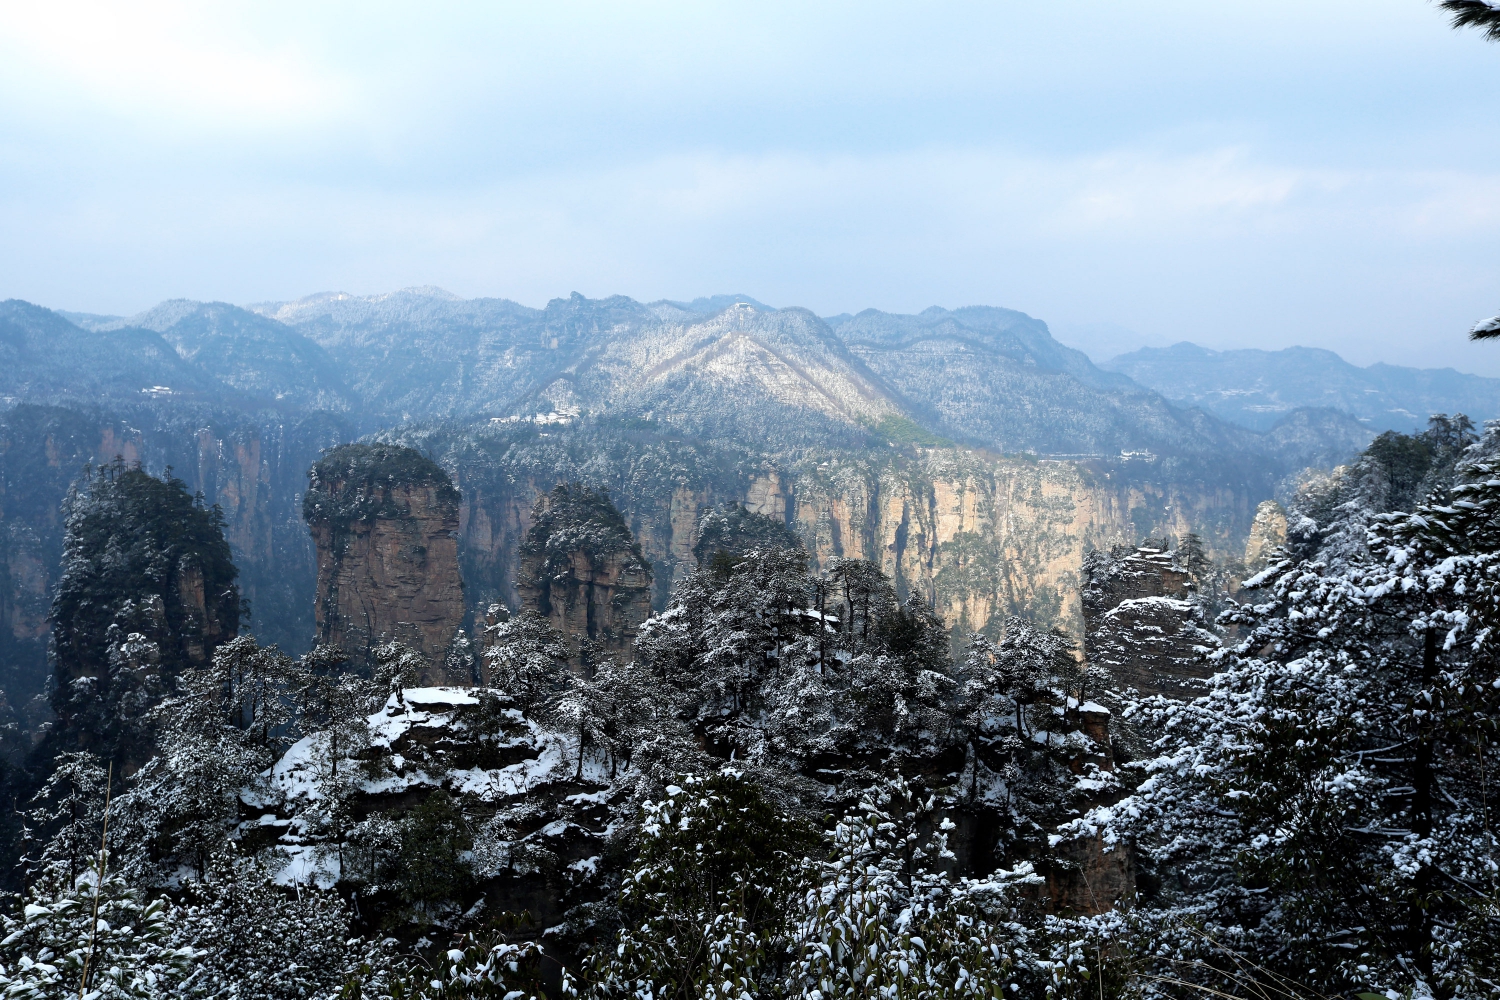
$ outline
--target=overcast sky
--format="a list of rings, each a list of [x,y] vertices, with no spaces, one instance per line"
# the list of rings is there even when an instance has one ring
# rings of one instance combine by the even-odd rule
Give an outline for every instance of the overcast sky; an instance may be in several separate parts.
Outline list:
[[[334,290],[368,293],[421,284],[537,305],[572,291],[655,300],[733,291],[822,313],[984,303],[1020,309],[1049,321],[1062,339],[1096,352],[1189,340],[1212,347],[1324,345],[1361,364],[1383,361],[1500,375],[1500,345],[1470,345],[1462,331],[1500,309],[1500,47],[1452,29],[1425,0],[954,3],[296,4],[0,3],[0,294],[63,309],[130,314],[171,296],[249,302]]]

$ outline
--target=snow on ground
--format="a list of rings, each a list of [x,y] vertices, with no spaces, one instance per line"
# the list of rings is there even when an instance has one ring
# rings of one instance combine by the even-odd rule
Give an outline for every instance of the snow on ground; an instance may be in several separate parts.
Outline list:
[[[322,798],[322,791],[318,788],[317,773],[318,758],[325,754],[326,736],[322,734],[312,734],[293,744],[273,767],[269,775],[272,788],[290,801],[299,800],[315,801]]]
[[[424,688],[404,688],[399,696],[408,704],[429,705],[478,705],[480,700],[474,695],[473,689],[457,687],[428,687]],[[388,709],[398,696],[393,694],[391,700],[387,703]]]
[[[277,846],[281,854],[288,860],[274,878],[275,884],[286,886],[315,885],[321,889],[330,889],[339,881],[340,865],[336,854],[321,852],[318,846],[282,844]]]

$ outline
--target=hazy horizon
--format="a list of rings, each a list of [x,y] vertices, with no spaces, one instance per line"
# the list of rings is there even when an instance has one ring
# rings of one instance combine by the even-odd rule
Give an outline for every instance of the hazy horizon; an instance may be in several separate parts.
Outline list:
[[[246,302],[297,298],[302,288],[342,288],[358,295],[420,284],[534,304],[575,289],[592,297],[691,298],[710,288],[740,288],[828,315],[870,307],[909,314],[934,303],[1003,305],[1046,320],[1060,339],[1098,356],[1186,340],[1212,348],[1327,347],[1355,364],[1386,363],[1500,375],[1500,348],[1465,341],[1467,326],[1500,308],[1500,186],[1492,99],[1500,50],[1419,0],[1350,3],[1224,7],[1125,3],[1079,16],[1055,5],[757,7],[754,11],[572,5],[538,9],[462,5],[420,12],[351,6],[239,5],[207,11],[179,4],[14,6],[0,48],[0,294],[70,311],[131,315],[169,297]]]

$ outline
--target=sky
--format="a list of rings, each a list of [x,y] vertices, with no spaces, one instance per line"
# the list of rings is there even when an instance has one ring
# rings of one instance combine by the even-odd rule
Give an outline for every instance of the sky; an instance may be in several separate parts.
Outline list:
[[[129,315],[170,297],[252,303],[338,289],[363,295],[421,284],[537,305],[575,291],[650,300],[735,292],[824,314],[990,303],[1026,311],[1096,356],[1187,339],[1211,348],[1325,346],[1362,365],[1380,361],[1500,376],[1500,344],[1468,343],[1464,330],[1500,309],[1500,46],[1452,28],[1427,0],[1264,0],[1256,4],[1152,2],[820,3],[157,3],[0,2],[0,294],[60,309]]]

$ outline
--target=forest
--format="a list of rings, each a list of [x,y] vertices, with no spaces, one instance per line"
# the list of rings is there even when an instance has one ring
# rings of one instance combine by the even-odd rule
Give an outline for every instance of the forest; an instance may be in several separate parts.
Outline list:
[[[692,563],[653,614],[649,566],[607,490],[572,480],[537,498],[517,564],[518,607],[496,604],[446,656],[437,686],[433,651],[389,636],[323,642],[299,657],[255,640],[220,514],[177,481],[120,461],[92,469],[65,499],[63,567],[52,605],[55,722],[6,787],[19,798],[10,836],[19,865],[0,943],[0,984],[6,997],[1011,997],[1440,997],[1493,995],[1500,976],[1500,864],[1488,788],[1500,701],[1494,642],[1500,586],[1500,427],[1478,435],[1465,417],[1435,417],[1421,434],[1383,433],[1350,464],[1303,476],[1286,511],[1286,536],[1239,580],[1191,534],[1092,552],[1084,565],[1084,635],[1015,615],[964,635],[866,559],[813,560],[795,526],[729,501],[699,514]],[[419,490],[454,495],[438,465],[395,445],[341,449],[320,463],[307,509],[338,503],[342,539],[416,509]]]

